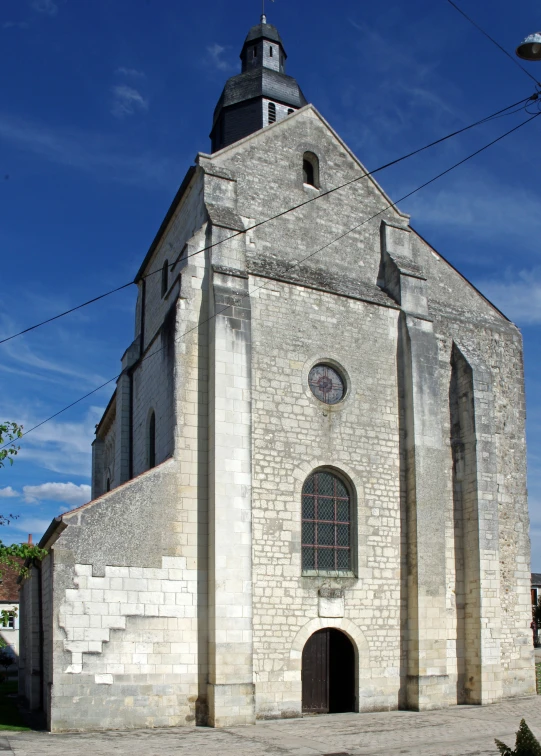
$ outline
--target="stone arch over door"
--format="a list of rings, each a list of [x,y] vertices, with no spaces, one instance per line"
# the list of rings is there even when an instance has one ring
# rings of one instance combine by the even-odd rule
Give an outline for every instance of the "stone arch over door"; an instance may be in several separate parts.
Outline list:
[[[325,628],[332,628],[342,631],[352,642],[355,654],[355,673],[356,711],[359,711],[359,682],[370,677],[369,649],[367,640],[361,630],[352,622],[345,618],[332,619],[326,618],[317,618],[306,623],[298,632],[293,641],[290,652],[288,680],[298,683],[298,689],[301,690],[302,657],[305,644],[314,633]]]

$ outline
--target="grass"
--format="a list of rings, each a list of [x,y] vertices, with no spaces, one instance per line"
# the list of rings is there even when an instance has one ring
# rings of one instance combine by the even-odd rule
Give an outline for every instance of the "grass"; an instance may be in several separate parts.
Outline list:
[[[541,696],[541,663],[537,663],[539,664],[536,664],[536,678],[537,694]]]
[[[4,731],[8,730],[15,731],[27,731],[31,729],[25,723],[19,711],[16,697],[8,697],[9,695],[17,694],[18,681],[5,681],[0,684],[0,731]]]

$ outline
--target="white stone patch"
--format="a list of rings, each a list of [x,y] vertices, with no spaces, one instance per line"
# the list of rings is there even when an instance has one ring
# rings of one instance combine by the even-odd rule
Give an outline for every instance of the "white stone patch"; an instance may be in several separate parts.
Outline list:
[[[95,683],[98,684],[112,685],[114,681],[113,675],[111,674],[96,674],[95,677]]]
[[[345,600],[343,591],[339,589],[333,589],[323,588],[319,590],[318,603],[318,611],[319,617],[328,618],[343,618],[345,611]]]
[[[92,565],[76,564],[74,583],[78,588],[67,589],[65,599],[60,608],[59,623],[66,633],[64,648],[72,654],[71,664],[66,668],[65,673],[81,674],[83,669],[83,653],[102,654],[103,644],[109,641],[111,629],[125,629],[127,616],[171,618],[196,618],[197,582],[195,570],[187,570],[186,557],[162,557],[162,568],[121,567],[105,566],[105,577],[92,577]],[[99,675],[101,684],[112,684],[112,675]]]

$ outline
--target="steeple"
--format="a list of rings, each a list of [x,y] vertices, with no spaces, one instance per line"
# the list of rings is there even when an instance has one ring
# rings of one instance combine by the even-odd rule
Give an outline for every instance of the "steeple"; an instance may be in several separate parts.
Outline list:
[[[245,40],[240,56],[242,64],[241,73],[232,77],[227,81],[214,113],[213,125],[211,133],[212,153],[217,151],[268,125],[281,120],[307,103],[301,90],[295,79],[285,74],[286,52],[281,38],[275,26],[267,23],[266,16],[262,14],[260,23],[251,28]]]

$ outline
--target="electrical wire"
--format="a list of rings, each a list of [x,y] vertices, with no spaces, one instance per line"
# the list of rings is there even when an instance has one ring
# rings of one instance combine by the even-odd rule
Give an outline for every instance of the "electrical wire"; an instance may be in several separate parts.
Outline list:
[[[539,117],[541,113],[537,113],[493,140],[487,144],[419,186],[405,195],[395,202],[391,203],[384,208],[355,226],[290,266],[286,269],[286,273],[322,251],[371,221],[390,209],[396,209],[396,204],[403,201],[428,186],[494,145],[532,121]],[[42,421],[21,435],[21,439],[53,419],[57,417],[119,378],[120,373]],[[181,334],[174,342],[177,342],[209,322],[229,308],[228,305],[212,315]],[[139,364],[157,355],[166,347],[164,346],[142,358]],[[252,296],[256,291],[266,288],[266,284],[262,284],[243,296],[241,300]],[[6,448],[10,443],[3,445],[0,449]]]
[[[188,255],[185,259],[204,253],[221,244],[292,212],[361,180],[372,176],[428,149],[442,143],[471,129],[497,118],[513,114],[521,110],[522,106],[526,107],[529,102],[537,98],[536,93],[502,109],[493,114],[463,128],[453,132],[403,156],[393,160],[373,170],[332,188],[287,209],[275,215],[258,222],[244,229]],[[131,286],[135,284],[133,280],[47,319],[37,323],[0,340],[0,345],[5,343],[74,312]],[[141,277],[145,279],[162,272],[163,266]],[[169,267],[173,267],[176,263],[169,263]]]
[[[523,66],[501,45],[492,37],[477,23],[469,16],[452,0],[446,0],[452,6],[465,18],[486,37],[501,51],[517,66],[531,79],[535,82],[537,86],[541,86],[541,83]]]

